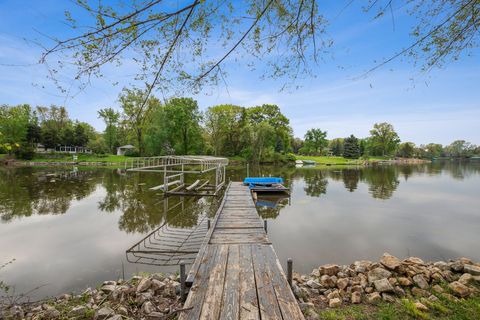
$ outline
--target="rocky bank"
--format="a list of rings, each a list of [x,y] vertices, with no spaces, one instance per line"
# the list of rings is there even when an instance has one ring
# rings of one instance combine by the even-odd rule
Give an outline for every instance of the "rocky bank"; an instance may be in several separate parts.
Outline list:
[[[415,305],[418,310],[428,311],[430,301],[436,301],[437,297],[432,292],[441,293],[451,299],[460,299],[479,294],[480,276],[480,264],[465,258],[450,261],[424,262],[421,258],[413,257],[402,260],[385,252],[379,262],[361,260],[349,265],[341,265],[329,264],[318,267],[309,275],[294,274],[293,290],[306,317],[316,319],[316,312],[328,308],[339,308],[351,304],[375,304],[379,302],[395,303],[399,299],[407,297],[415,301]],[[37,303],[5,306],[0,313],[0,319],[84,319],[107,320],[136,319],[174,319],[182,309],[182,302],[180,298],[180,284],[176,275],[166,276],[159,274],[144,276],[136,276],[127,281],[107,281],[95,289],[89,288],[79,295],[65,294],[59,297]]]
[[[293,290],[305,314],[313,314],[320,309],[329,308],[337,308],[349,304],[375,304],[382,301],[394,304],[398,299],[406,297],[413,299],[417,308],[423,311],[428,311],[429,301],[436,301],[437,297],[432,292],[441,293],[451,299],[467,298],[471,295],[479,293],[480,277],[480,264],[465,258],[450,261],[424,262],[421,258],[413,257],[402,260],[385,252],[379,262],[365,261],[367,260],[357,261],[350,265],[341,265],[329,264],[321,266],[313,271],[310,275],[294,275]]]

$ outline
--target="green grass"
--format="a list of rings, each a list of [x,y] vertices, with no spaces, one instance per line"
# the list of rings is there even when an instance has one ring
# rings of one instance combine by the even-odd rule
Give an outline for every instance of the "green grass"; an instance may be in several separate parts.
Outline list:
[[[296,158],[298,160],[312,160],[316,162],[317,164],[322,165],[354,165],[359,164],[363,162],[363,160],[359,159],[347,159],[342,157],[332,156],[309,156],[297,155]]]
[[[79,154],[78,157],[77,162],[100,162],[123,163],[126,161],[131,161],[135,158],[130,157],[113,155],[101,155],[101,156],[86,154]],[[58,157],[53,158],[42,156],[41,154],[37,154],[31,161],[36,162],[69,162],[73,161],[73,155],[62,155]]]
[[[461,320],[480,319],[480,296],[471,297],[467,299],[450,300],[444,295],[436,294],[440,301],[432,302],[427,299],[422,299],[422,303],[428,307],[428,311],[421,311],[417,309],[412,299],[402,299],[398,302],[394,304],[383,303],[376,305],[349,305],[336,309],[329,309],[323,310],[318,313],[318,319],[361,320],[400,320],[429,319],[452,320]]]
[[[363,164],[365,160],[363,159],[347,159],[342,157],[334,156],[310,156],[296,155],[296,160],[311,160],[315,161],[319,165],[356,165]],[[369,157],[368,161],[378,161],[387,160],[390,158],[386,157],[377,156],[375,157]]]

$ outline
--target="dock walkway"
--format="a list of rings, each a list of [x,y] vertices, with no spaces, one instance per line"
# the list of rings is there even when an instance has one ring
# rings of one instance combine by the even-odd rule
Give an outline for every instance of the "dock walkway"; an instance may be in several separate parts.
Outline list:
[[[269,241],[261,220],[257,212],[248,187],[239,182],[233,182],[228,186],[223,200],[187,279],[192,285],[183,310],[179,316],[179,320],[216,319],[281,319],[286,320],[305,319],[290,288],[272,245]]]

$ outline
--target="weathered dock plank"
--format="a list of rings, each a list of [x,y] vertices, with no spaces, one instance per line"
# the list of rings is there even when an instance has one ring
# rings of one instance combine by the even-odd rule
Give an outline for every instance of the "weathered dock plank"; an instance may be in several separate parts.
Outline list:
[[[228,188],[210,229],[199,252],[188,278],[193,283],[184,306],[184,311],[179,314],[179,320],[208,319],[224,319],[249,320],[272,319],[287,320],[304,319],[296,300],[288,284],[280,263],[263,227],[263,223],[259,217],[252,198],[248,188],[240,183],[231,183]]]

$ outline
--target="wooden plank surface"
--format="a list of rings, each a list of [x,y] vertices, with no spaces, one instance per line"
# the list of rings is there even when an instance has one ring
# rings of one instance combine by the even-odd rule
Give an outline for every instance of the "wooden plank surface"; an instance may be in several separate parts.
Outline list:
[[[178,315],[180,320],[208,319],[217,320],[223,319],[244,320],[277,319],[282,320],[304,320],[297,302],[288,284],[284,273],[273,248],[263,227],[263,223],[257,212],[248,187],[234,182],[230,183],[210,229],[189,275],[194,281],[184,306],[185,310]]]

